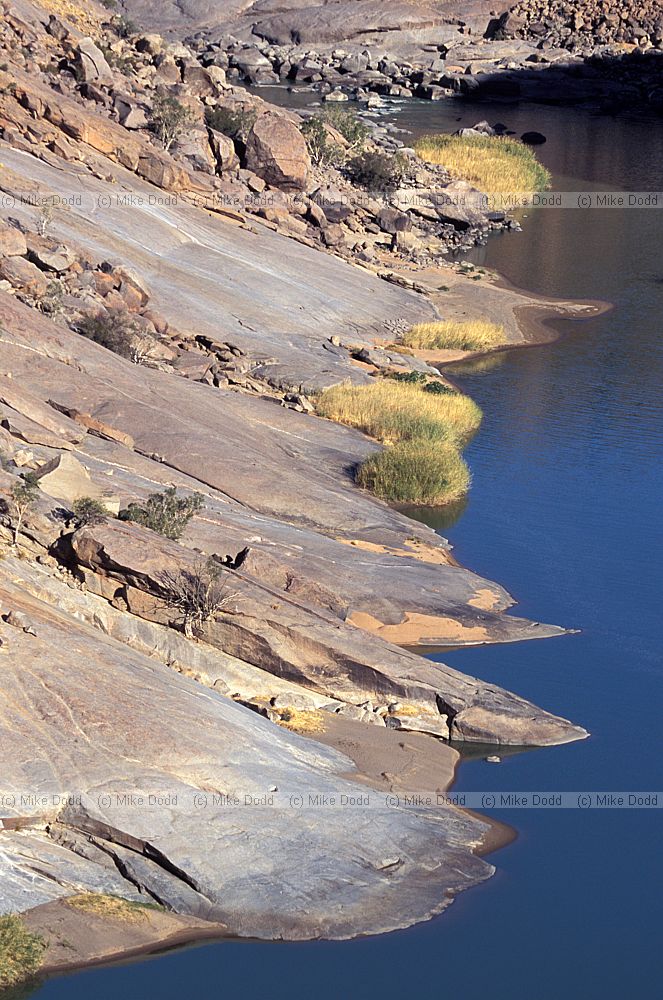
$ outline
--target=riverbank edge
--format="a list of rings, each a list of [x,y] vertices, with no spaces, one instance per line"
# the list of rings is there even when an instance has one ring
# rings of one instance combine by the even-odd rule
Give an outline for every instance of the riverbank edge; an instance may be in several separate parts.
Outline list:
[[[39,987],[45,981],[89,969],[105,968],[156,957],[186,947],[222,942],[252,940],[236,935],[225,925],[163,910],[149,909],[145,910],[149,926],[139,925],[148,938],[137,945],[131,939],[136,932],[136,924],[118,924],[110,920],[69,907],[64,898],[19,913],[29,931],[47,940],[51,948],[61,948],[68,953],[81,952],[62,961],[47,957],[37,975],[25,980],[23,985]],[[457,750],[443,742],[421,733],[379,729],[326,713],[324,732],[306,734],[312,740],[340,751],[352,760],[356,768],[343,776],[368,788],[400,795],[447,796],[455,783],[462,758]],[[479,841],[466,844],[470,853],[484,858],[516,841],[518,835],[515,829],[491,817],[445,802],[443,807],[468,815],[484,828]],[[89,944],[91,932],[113,935],[113,950],[103,954]],[[425,921],[434,919],[447,909],[456,898],[453,892],[440,902],[439,910],[424,917]],[[405,755],[406,763],[401,760],[400,769],[407,771],[408,779],[403,781],[389,769],[399,770],[397,759]],[[58,921],[66,925],[66,936],[55,936]],[[391,744],[391,749],[385,753],[386,744]]]

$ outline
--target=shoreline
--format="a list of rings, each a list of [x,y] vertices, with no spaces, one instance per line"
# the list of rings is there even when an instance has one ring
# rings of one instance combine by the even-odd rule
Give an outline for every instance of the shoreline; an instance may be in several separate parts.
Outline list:
[[[24,981],[24,985],[38,985],[45,981],[89,969],[111,967],[159,957],[172,951],[226,941],[269,941],[235,934],[224,925],[165,910],[145,910],[148,928],[143,924],[113,924],[109,919],[82,913],[67,905],[67,896],[19,914],[30,931],[50,938],[49,947],[68,956],[60,961],[54,955],[46,961],[36,977]],[[461,754],[447,743],[421,733],[376,728],[325,712],[324,731],[306,735],[313,741],[340,751],[354,762],[356,769],[343,776],[369,788],[405,795],[438,793],[445,796],[454,786],[462,760]],[[468,816],[486,828],[480,841],[470,848],[472,854],[484,858],[517,841],[518,832],[515,828],[472,810],[446,804],[439,807]],[[137,928],[148,932],[148,939],[138,944],[129,943]],[[74,960],[67,954],[77,947],[89,949]],[[112,951],[101,953],[100,949],[106,946],[110,935]],[[435,919],[442,913],[432,913],[423,922]]]

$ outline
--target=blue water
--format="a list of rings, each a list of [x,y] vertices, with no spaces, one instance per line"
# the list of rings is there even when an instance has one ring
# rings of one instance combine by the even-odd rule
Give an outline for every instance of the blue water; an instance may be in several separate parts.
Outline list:
[[[499,363],[454,375],[485,411],[485,424],[467,452],[475,481],[470,500],[456,524],[438,519],[461,562],[509,587],[525,616],[581,628],[583,634],[533,643],[463,650],[443,657],[454,666],[506,686],[583,725],[592,732],[590,741],[508,757],[499,766],[472,759],[460,767],[458,790],[646,790],[662,788],[663,670],[661,647],[663,468],[663,212],[542,210],[525,221],[525,232],[493,239],[474,259],[501,270],[513,283],[541,293],[611,300],[614,311],[587,322],[557,324],[565,338],[552,345],[507,354]],[[598,1000],[658,994],[663,976],[663,813],[659,811],[524,811],[494,813],[517,828],[518,839],[492,858],[499,871],[492,881],[460,897],[443,917],[404,932],[346,943],[271,944],[230,942],[180,951],[155,960],[85,972],[48,982],[34,994],[42,1000],[173,997],[315,1000],[454,996],[500,1000]],[[464,117],[502,119],[518,130],[541,128],[550,138],[541,152],[561,187],[577,190],[577,181],[633,190],[662,189],[663,137],[655,123],[600,119],[570,111],[485,107]]]

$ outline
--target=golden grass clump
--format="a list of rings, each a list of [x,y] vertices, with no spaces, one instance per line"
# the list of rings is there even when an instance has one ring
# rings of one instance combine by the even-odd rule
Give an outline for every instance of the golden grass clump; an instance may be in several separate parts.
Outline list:
[[[422,350],[456,349],[465,350],[484,350],[505,344],[507,337],[503,326],[484,320],[470,320],[464,321],[446,320],[415,325],[403,336],[403,342],[409,347]]]
[[[67,905],[84,913],[124,923],[136,923],[143,922],[147,917],[147,910],[159,908],[152,904],[130,901],[120,897],[97,893],[85,893],[66,898]]]
[[[301,710],[289,707],[283,710],[281,716],[279,723],[282,727],[294,732],[303,733],[317,733],[325,731],[324,719],[321,712],[316,710]]]
[[[451,502],[458,499],[468,491],[470,483],[469,470],[459,451],[451,444],[439,441],[414,440],[400,443],[391,448],[371,456],[358,467],[356,478],[358,483],[383,500],[394,503],[409,503],[433,506]]]
[[[358,429],[380,442],[393,445],[405,441],[446,441],[458,444],[468,441],[480,426],[482,415],[480,408],[470,398],[459,393],[436,394],[423,392],[419,386],[386,379],[376,379],[369,385],[357,386],[346,384],[330,387],[318,399],[317,411],[319,415]]]
[[[550,174],[544,166],[540,164],[532,150],[520,141],[504,137],[478,136],[462,136],[446,134],[425,135],[414,144],[418,156],[425,161],[444,166],[454,178],[466,180],[483,192],[489,194],[503,194],[508,193],[531,194],[546,189],[550,184]]]
[[[0,916],[0,990],[14,986],[37,975],[46,945],[42,938],[29,930],[17,914]]]

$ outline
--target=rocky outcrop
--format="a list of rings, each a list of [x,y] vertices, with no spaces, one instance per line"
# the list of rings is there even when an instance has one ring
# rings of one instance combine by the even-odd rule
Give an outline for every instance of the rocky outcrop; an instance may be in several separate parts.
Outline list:
[[[287,191],[300,191],[306,189],[311,167],[311,163],[305,140],[298,128],[287,119],[276,113],[268,113],[260,116],[251,128],[246,145],[246,165],[268,183]]]

